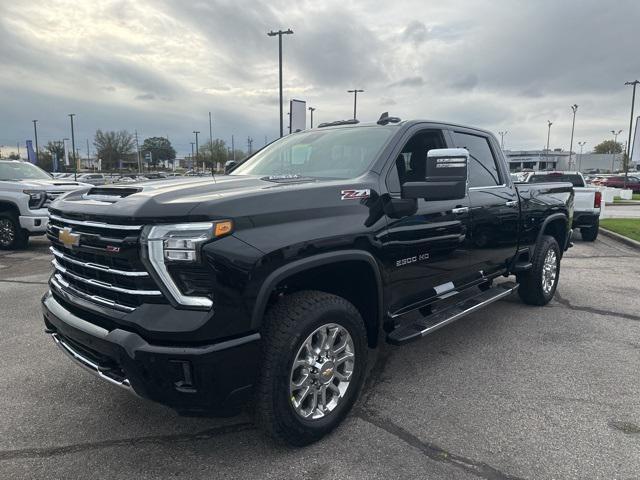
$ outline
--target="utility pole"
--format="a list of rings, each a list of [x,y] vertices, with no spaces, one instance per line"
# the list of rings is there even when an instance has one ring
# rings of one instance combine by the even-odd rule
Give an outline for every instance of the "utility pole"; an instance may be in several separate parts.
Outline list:
[[[37,124],[38,120],[32,120],[34,127],[35,150],[35,158],[37,164],[38,162],[38,145],[37,128]]]
[[[283,137],[284,133],[283,126],[283,79],[282,71],[283,73],[282,64],[282,35],[289,35],[295,33],[290,29],[285,31],[281,30],[268,32],[267,35],[273,37],[278,35],[279,45],[279,99],[280,121],[280,137]]]
[[[198,135],[201,132],[199,131],[193,131],[193,132],[195,135],[195,148],[196,162],[196,166],[197,168],[199,156],[199,152]]]
[[[135,130],[135,137],[136,147],[137,157],[138,169],[138,173],[141,173],[141,161],[140,154],[138,137],[137,130]]]
[[[635,100],[636,87],[640,82],[639,80],[635,80],[630,82],[625,82],[625,85],[633,85],[632,97],[629,133],[627,145],[627,156],[626,161],[624,166],[625,174],[624,185],[625,190],[627,186],[629,165],[631,160],[630,156],[631,150],[631,140],[633,125],[634,106]]]
[[[74,180],[77,180],[77,173],[78,167],[76,159],[75,141],[74,132],[74,118],[75,114],[67,114],[70,118],[71,128],[72,151],[74,164],[75,168],[74,169]]]
[[[579,141],[578,144],[580,147],[580,154],[578,164],[578,171],[581,171],[581,163],[583,152],[583,148],[586,143],[586,141]]]
[[[212,117],[211,112],[207,112],[209,113],[209,132],[210,140],[211,162],[211,171],[212,177],[215,177],[215,173],[214,152],[213,146],[212,127]]]
[[[360,93],[364,92],[364,90],[360,89],[352,89],[354,90],[350,90],[346,91],[349,93],[353,93],[354,95],[354,101],[353,118],[356,119],[357,107],[357,94]]]
[[[190,142],[191,146],[191,157],[192,169],[193,167],[194,151],[194,147],[195,143],[194,142]],[[197,162],[195,166],[196,167],[195,169],[197,172]]]
[[[509,132],[507,131],[502,131],[497,133],[501,136],[501,149],[504,150],[504,136]]]
[[[232,158],[234,162],[236,160],[235,155],[235,154],[234,135],[232,133],[232,148],[231,146],[232,152]]]
[[[253,140],[249,135],[247,138],[248,151],[248,155],[251,155],[252,153],[252,148]]]
[[[619,130],[616,132],[615,130],[611,130],[612,135],[613,133],[614,139],[614,143],[612,146],[612,155],[613,153],[612,162],[612,166],[611,173],[614,173],[615,165],[616,154],[617,144],[617,139],[618,135],[624,130]]]
[[[87,155],[87,165],[89,165],[90,161],[90,155],[89,144],[89,140],[87,139],[86,138]],[[94,167],[94,172],[95,170],[95,164]]]
[[[312,130],[313,126],[313,117],[314,111],[317,109],[314,107],[308,107],[308,109],[310,112],[310,117],[311,115],[310,122],[310,127]]]
[[[569,156],[569,168],[567,169],[571,170],[572,160],[572,151],[574,135],[576,113],[578,109],[578,105],[574,103],[571,107],[571,108],[573,112],[573,117],[571,135],[570,147]]]

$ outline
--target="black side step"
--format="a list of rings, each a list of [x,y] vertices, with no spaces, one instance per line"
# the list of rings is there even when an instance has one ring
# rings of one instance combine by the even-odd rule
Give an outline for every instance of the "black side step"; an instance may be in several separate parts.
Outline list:
[[[387,342],[394,345],[401,345],[420,338],[427,335],[444,326],[485,306],[509,295],[517,289],[519,285],[513,282],[504,282],[478,294],[460,301],[445,309],[423,318],[402,324],[396,328],[387,335]]]

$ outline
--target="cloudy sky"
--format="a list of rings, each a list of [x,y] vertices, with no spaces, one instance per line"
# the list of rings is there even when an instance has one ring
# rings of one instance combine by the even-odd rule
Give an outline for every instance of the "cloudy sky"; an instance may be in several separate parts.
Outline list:
[[[569,148],[571,121],[570,104],[579,103],[575,141],[584,140],[589,148],[610,135],[612,129],[628,131],[631,90],[623,82],[640,77],[640,43],[636,34],[640,19],[639,0],[435,0],[299,1],[139,0],[0,0],[0,144],[14,145],[32,137],[32,119],[38,119],[40,143],[70,136],[67,113],[76,113],[76,142],[85,150],[96,129],[137,129],[140,136],[169,136],[179,153],[188,153],[195,129],[208,139],[208,111],[214,115],[214,136],[229,141],[232,133],[243,147],[249,134],[257,147],[278,134],[277,39],[265,35],[270,29],[291,28],[295,34],[284,38],[285,101],[297,97],[316,107],[315,120],[328,121],[352,116],[352,98],[345,90],[356,87],[367,91],[358,98],[358,117],[366,122],[376,119],[383,110],[404,118],[423,118],[465,123],[496,131],[507,130],[505,148],[542,148],[546,142],[547,120],[553,121],[551,146]]]

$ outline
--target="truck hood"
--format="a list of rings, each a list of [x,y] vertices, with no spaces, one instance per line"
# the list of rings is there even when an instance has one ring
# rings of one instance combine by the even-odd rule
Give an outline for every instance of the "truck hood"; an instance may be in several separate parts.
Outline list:
[[[22,180],[0,181],[0,189],[12,189],[19,190],[28,189],[61,192],[65,192],[87,187],[91,186],[85,183],[73,181],[72,180],[66,181],[63,179],[29,179],[27,180]]]
[[[271,179],[255,176],[226,175],[228,176],[171,179],[121,185],[92,186],[67,195],[53,203],[50,208],[54,212],[60,212],[82,218],[100,218],[104,221],[121,222],[150,222],[192,221],[230,217],[248,216],[269,211],[294,210],[299,202],[302,189],[307,197],[303,204],[322,207],[321,203],[340,201],[341,188],[361,188],[352,180],[318,180],[307,178],[279,178]],[[335,190],[335,195],[326,196],[326,188]]]

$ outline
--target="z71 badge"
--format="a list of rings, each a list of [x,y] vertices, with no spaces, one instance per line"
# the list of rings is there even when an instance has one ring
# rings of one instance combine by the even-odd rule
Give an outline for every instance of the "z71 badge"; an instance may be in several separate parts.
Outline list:
[[[370,189],[352,189],[348,190],[341,190],[341,200],[362,199],[366,199],[370,197]]]

